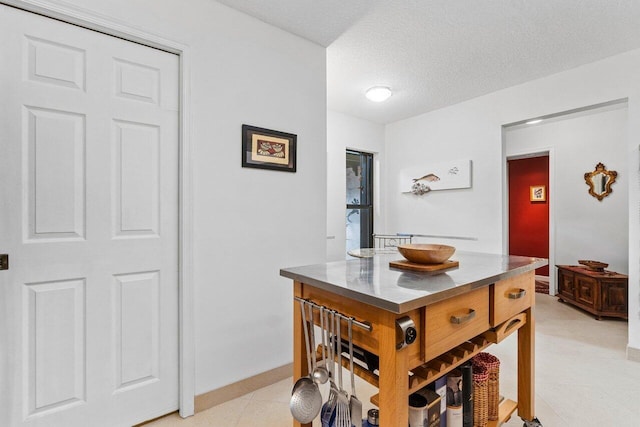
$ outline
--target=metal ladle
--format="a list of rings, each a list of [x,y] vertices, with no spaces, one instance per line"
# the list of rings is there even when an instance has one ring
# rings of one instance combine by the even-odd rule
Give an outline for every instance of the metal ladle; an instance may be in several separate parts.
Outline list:
[[[319,366],[315,365],[312,376],[315,383],[320,384],[324,384],[328,381],[329,377],[329,373],[326,366]],[[323,364],[326,364],[326,346],[324,328],[324,307],[320,305],[319,309],[320,319],[320,323],[322,343],[322,354]],[[315,352],[315,335],[316,334],[312,333],[312,346]]]
[[[302,377],[296,381],[292,390],[292,395],[290,401],[290,410],[293,417],[302,424],[307,424],[312,422],[320,412],[323,403],[321,394],[318,386],[311,377],[312,368],[309,335],[304,304],[306,302],[300,301],[302,317],[302,322],[305,338],[306,352],[309,375]]]

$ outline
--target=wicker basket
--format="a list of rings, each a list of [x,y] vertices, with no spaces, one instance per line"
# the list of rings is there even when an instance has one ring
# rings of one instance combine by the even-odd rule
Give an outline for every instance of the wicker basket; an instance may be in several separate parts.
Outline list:
[[[474,364],[482,364],[487,368],[488,374],[488,420],[497,420],[499,411],[499,374],[500,362],[498,358],[490,353],[482,352],[475,356],[473,359]]]
[[[473,359],[473,423],[474,427],[486,427],[488,424],[488,379],[489,375],[488,370],[485,365],[481,363],[477,363]]]

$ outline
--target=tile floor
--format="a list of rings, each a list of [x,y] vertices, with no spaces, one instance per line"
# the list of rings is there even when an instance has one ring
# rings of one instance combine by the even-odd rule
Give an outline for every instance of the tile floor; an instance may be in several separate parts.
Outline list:
[[[536,314],[536,414],[545,427],[636,427],[640,425],[640,363],[626,360],[625,351],[627,340],[627,323],[619,320],[596,320],[590,315],[547,295],[538,294]],[[287,379],[210,409],[183,420],[175,413],[145,425],[151,427],[193,427],[197,426],[224,427],[290,427],[292,421],[288,405],[292,383],[292,379]],[[490,347],[489,351],[501,359],[501,394],[516,399],[517,340],[515,334],[500,344]],[[364,403],[364,411],[371,407],[367,397],[377,392],[372,386],[360,380],[356,381],[358,395]],[[522,421],[515,415],[504,427],[522,426]],[[316,421],[314,427],[321,425]]]

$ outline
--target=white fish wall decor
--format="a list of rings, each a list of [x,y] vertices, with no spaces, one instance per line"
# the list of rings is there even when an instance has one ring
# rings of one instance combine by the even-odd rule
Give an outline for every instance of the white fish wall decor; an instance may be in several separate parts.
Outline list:
[[[434,191],[467,188],[471,188],[471,180],[472,160],[456,160],[413,167],[402,170],[400,176],[401,193],[423,195],[429,192]]]

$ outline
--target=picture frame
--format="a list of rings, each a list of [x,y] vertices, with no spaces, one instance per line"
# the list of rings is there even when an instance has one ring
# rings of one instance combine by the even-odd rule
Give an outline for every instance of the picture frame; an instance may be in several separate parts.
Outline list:
[[[264,169],[291,172],[296,172],[296,167],[297,135],[289,133],[243,124],[242,127],[242,167]]]
[[[544,185],[537,185],[533,186],[530,186],[530,201],[533,202],[545,202],[546,200],[546,186]]]

